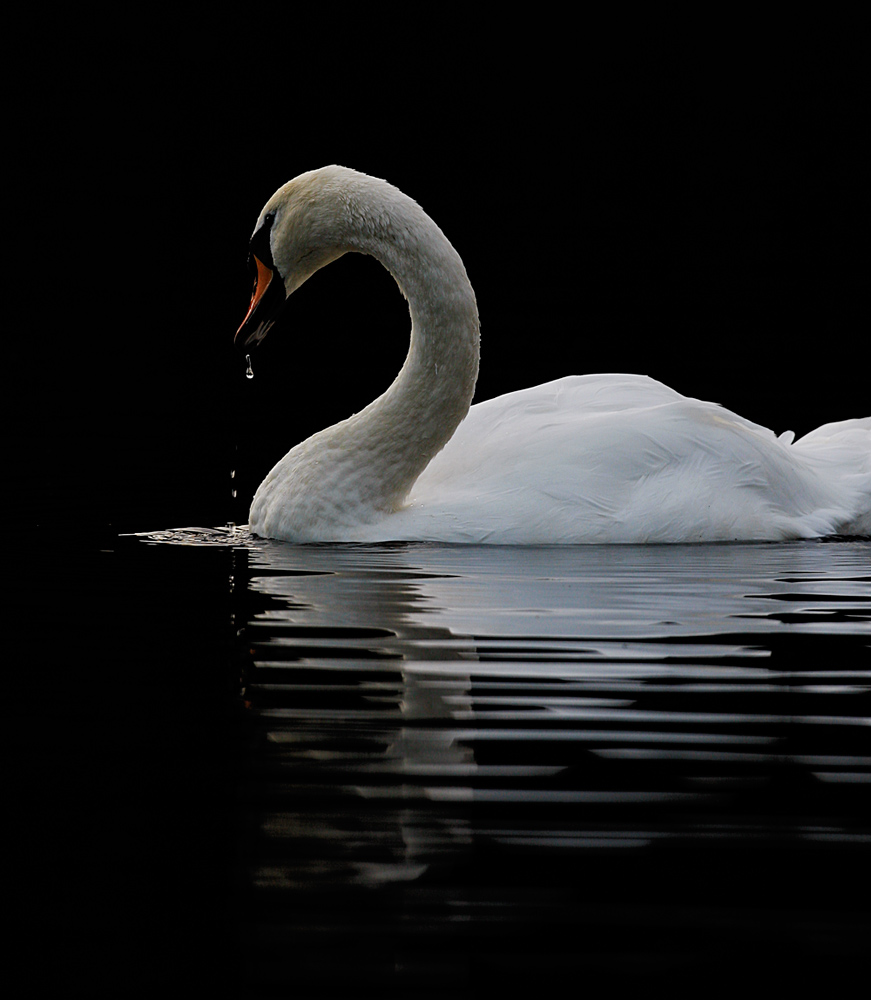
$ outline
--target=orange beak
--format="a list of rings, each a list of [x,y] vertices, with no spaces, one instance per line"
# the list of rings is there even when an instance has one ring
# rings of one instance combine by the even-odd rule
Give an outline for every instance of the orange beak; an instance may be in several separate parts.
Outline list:
[[[247,313],[234,338],[234,342],[238,345],[246,347],[260,342],[274,323],[277,313],[286,300],[281,281],[275,279],[275,271],[262,262],[256,254],[252,254],[252,259],[256,266],[255,286]]]

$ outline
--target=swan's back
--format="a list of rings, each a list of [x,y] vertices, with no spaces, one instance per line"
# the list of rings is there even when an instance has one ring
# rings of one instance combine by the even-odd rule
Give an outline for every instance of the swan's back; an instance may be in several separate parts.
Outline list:
[[[796,444],[713,403],[688,398],[652,379],[629,375],[592,375],[565,378],[474,406],[445,449],[435,457],[412,489],[407,508],[395,515],[394,536],[512,544],[602,542],[683,542],[801,538],[862,529],[865,522],[851,523],[871,506],[871,419],[830,425]]]

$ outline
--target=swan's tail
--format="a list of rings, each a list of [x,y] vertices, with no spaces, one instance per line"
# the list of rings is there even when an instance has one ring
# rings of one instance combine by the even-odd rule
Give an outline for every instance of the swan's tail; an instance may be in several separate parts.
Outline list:
[[[803,437],[792,446],[816,468],[818,472],[831,486],[839,512],[834,534],[871,536],[871,417],[825,424]]]

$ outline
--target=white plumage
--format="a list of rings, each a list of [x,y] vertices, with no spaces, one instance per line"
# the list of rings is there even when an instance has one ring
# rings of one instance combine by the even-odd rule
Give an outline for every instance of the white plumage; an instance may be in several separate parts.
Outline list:
[[[478,367],[479,337],[475,299],[462,262],[442,232],[412,199],[382,181],[339,166],[303,174],[277,191],[262,212],[252,242],[260,277],[248,315],[236,337],[246,343],[261,339],[269,325],[263,295],[276,271],[288,296],[318,268],[351,250],[374,255],[391,271],[408,300],[412,319],[411,344],[406,362],[390,389],[361,412],[297,445],[272,470],[257,491],[250,511],[250,528],[259,535],[299,542],[413,540],[500,544],[697,542],[735,540],[773,540],[871,532],[871,418],[828,424],[794,443],[717,405],[686,397],[644,376],[612,374],[569,377],[470,406]]]

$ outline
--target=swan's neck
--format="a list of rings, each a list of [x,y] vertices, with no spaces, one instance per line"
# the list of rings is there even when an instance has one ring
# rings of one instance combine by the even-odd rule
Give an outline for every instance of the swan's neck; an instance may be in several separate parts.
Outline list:
[[[386,392],[354,416],[324,430],[292,449],[263,484],[252,506],[252,528],[268,534],[277,531],[283,537],[330,539],[330,528],[376,521],[399,508],[419,475],[450,438],[470,407],[477,375],[479,351],[479,323],[474,294],[460,258],[442,232],[417,204],[386,184],[389,212],[381,205],[353,205],[347,213],[338,248],[372,254],[391,272],[409,303],[412,325],[409,351],[401,371]],[[280,528],[274,521],[275,516],[283,519]]]
[[[479,322],[474,295],[461,259],[439,229],[421,212],[428,226],[416,241],[402,246],[390,241],[369,249],[394,276],[409,304],[412,326],[409,351],[400,373],[387,391],[357,415],[333,429],[339,431],[347,428],[363,435],[374,460],[370,466],[384,490],[382,505],[387,508],[400,504],[424,468],[445,445],[470,408],[478,371],[479,349]]]

